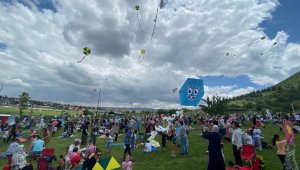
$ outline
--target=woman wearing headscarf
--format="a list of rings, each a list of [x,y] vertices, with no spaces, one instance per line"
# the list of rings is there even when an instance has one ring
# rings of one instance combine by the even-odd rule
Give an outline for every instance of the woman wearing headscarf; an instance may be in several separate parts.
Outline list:
[[[80,150],[80,146],[81,140],[79,139],[74,139],[73,145],[72,143],[68,148],[67,153],[65,157],[65,167],[68,168],[70,160],[71,160],[71,157],[73,153],[73,149],[76,147],[79,151]]]
[[[16,148],[16,152],[13,154],[12,158],[12,162],[11,166],[13,170],[33,170],[33,166],[30,164],[26,162],[26,156],[27,156],[25,152],[24,151],[24,145],[20,145]]]
[[[209,140],[209,144],[208,148],[209,152],[209,157],[208,170],[225,170],[225,163],[222,154],[221,140],[221,136],[219,132],[219,128],[217,125],[213,125],[212,127],[212,131],[210,132],[209,133],[207,128],[205,128],[203,133],[203,137]]]

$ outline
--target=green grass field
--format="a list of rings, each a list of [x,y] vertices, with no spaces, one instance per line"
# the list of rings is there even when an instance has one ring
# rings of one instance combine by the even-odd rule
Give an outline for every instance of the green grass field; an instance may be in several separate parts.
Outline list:
[[[61,110],[47,109],[38,108],[34,108],[33,111],[33,115],[40,116],[38,115],[48,116],[61,115],[62,111]],[[0,114],[11,114],[16,115],[14,114],[19,114],[19,108],[14,106],[0,106]],[[31,113],[31,109],[26,109],[22,112],[24,112],[24,115],[30,115]],[[72,115],[75,115],[76,113],[76,112],[72,110],[68,110],[67,112]]]
[[[147,154],[143,153],[141,148],[137,148],[133,153],[134,162],[133,167],[134,170],[192,170],[202,170],[207,169],[208,159],[208,155],[206,152],[208,144],[208,141],[198,135],[200,131],[200,126],[195,126],[195,130],[194,128],[189,135],[189,155],[185,156],[180,156],[180,148],[177,148],[177,157],[175,158],[171,157],[171,144],[168,140],[167,144],[167,148],[165,152],[162,152],[160,147],[158,151]],[[274,170],[281,169],[281,164],[276,154],[276,149],[265,149],[262,151],[256,151],[258,155],[263,155],[265,161],[265,165],[266,169]],[[62,138],[52,137],[50,142],[47,147],[51,147],[55,148],[55,154],[58,156],[65,153],[67,146],[71,144],[74,138],[67,138],[69,139]],[[279,129],[275,124],[265,129],[262,129],[263,135],[265,140],[269,143],[273,134],[276,133],[283,135],[282,133],[279,133]],[[223,140],[224,144],[224,151],[227,165],[228,160],[233,160],[233,157],[231,143]],[[121,163],[123,155],[123,148],[119,147],[113,147],[111,154]],[[105,139],[98,138],[96,145],[100,148],[105,152]],[[0,152],[7,150],[8,145],[1,143]],[[300,160],[300,150],[298,146],[296,153],[297,160]],[[296,143],[299,144],[300,139],[300,135],[296,133],[295,138]],[[123,142],[124,133],[119,137],[119,142]],[[6,160],[0,160],[0,165],[4,165],[6,162]],[[81,137],[81,133],[76,133],[77,137]],[[32,162],[32,163],[36,170],[36,162]],[[159,136],[155,139],[160,142]],[[29,148],[28,147],[28,142],[23,143]],[[53,165],[57,165],[57,162],[54,162]],[[56,136],[57,136],[62,132],[60,131]]]

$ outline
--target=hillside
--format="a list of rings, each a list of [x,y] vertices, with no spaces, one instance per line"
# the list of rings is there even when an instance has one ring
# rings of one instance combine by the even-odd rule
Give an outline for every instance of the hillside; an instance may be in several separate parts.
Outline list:
[[[278,84],[265,89],[256,91],[240,96],[230,99],[230,107],[234,108],[235,107],[241,107],[246,108],[252,110],[261,111],[267,109],[269,109],[273,111],[290,112],[292,111],[292,104],[296,112],[297,111],[300,111],[300,71],[292,76],[283,81]]]

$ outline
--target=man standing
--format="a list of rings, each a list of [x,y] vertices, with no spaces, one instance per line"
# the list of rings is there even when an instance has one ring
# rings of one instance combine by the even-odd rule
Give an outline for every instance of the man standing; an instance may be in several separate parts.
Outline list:
[[[236,165],[243,166],[243,163],[241,157],[241,153],[242,143],[243,133],[238,122],[234,122],[234,129],[232,137],[233,150],[233,154],[235,159]]]
[[[82,136],[81,140],[82,144],[81,142],[82,146],[86,146],[87,145],[88,131],[88,124],[85,120],[82,126]]]
[[[178,137],[180,137],[181,145],[181,155],[186,155],[188,154],[187,143],[187,135],[186,131],[187,131],[183,121],[180,121],[181,128],[180,126],[180,128]]]

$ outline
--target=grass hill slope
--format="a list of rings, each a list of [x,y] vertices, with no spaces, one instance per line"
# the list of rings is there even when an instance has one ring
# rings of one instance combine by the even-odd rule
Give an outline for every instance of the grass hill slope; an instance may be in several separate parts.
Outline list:
[[[293,111],[292,107],[296,111],[300,111],[300,71],[292,76],[283,81],[278,84],[265,89],[256,91],[230,99],[230,104],[229,102],[230,107],[241,107],[246,108],[252,110],[261,111],[265,109],[269,109],[273,111],[285,112],[289,112]]]

